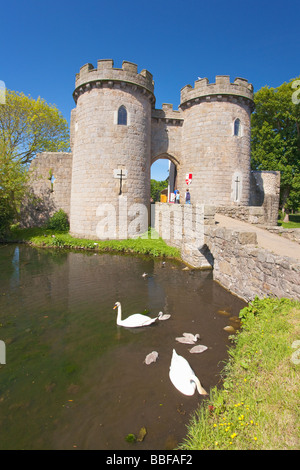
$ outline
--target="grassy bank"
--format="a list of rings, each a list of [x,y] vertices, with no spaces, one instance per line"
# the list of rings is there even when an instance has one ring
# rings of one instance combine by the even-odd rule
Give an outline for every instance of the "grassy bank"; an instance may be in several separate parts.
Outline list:
[[[106,240],[102,241],[85,239],[80,239],[72,237],[68,232],[63,232],[42,228],[33,228],[25,229],[13,228],[10,235],[7,239],[8,242],[18,242],[27,243],[39,247],[54,247],[78,249],[88,250],[92,250],[96,252],[107,252],[109,251],[121,253],[143,254],[158,257],[164,257],[176,259],[180,259],[180,251],[173,247],[168,246],[155,232],[150,230],[140,238],[121,240]]]
[[[181,448],[186,450],[199,449],[265,450],[269,449],[280,450],[299,449],[300,437],[299,433],[300,417],[299,403],[300,399],[299,375],[300,369],[300,345],[296,346],[295,341],[300,340],[300,302],[284,299],[256,299],[241,311],[242,329],[234,338],[235,345],[230,350],[230,357],[224,369],[224,381],[222,389],[211,390],[210,399],[205,401],[195,414],[188,428],[188,435]]]
[[[288,228],[286,229],[293,228],[300,228],[300,214],[290,214],[289,217],[289,222],[283,222],[283,220],[278,220],[278,225],[284,228]],[[282,214],[281,215],[282,217]]]

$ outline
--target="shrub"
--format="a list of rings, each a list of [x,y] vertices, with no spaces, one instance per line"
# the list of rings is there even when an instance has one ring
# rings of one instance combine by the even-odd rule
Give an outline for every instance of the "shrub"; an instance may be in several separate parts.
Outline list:
[[[45,228],[58,231],[68,231],[69,229],[69,223],[67,214],[61,209],[60,209],[52,215],[48,221]]]

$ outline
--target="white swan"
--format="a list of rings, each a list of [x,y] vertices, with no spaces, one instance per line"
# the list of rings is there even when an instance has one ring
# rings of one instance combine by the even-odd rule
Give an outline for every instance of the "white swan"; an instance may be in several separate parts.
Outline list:
[[[195,393],[196,387],[200,395],[207,395],[207,393],[202,386],[198,378],[196,377],[194,372],[186,359],[176,353],[174,348],[173,351],[170,367],[169,374],[170,379],[173,384],[179,391],[185,395],[191,396]]]
[[[147,326],[153,323],[157,320],[157,317],[153,318],[147,316],[142,314],[136,313],[138,314],[134,314],[123,320],[122,321],[121,314],[121,304],[120,302],[116,302],[114,307],[113,308],[113,309],[118,308],[117,321],[117,325],[125,327],[132,327],[130,328]]]

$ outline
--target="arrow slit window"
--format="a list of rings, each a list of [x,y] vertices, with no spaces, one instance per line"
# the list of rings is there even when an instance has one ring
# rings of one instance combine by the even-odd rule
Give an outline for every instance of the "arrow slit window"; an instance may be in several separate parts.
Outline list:
[[[123,105],[119,107],[118,112],[118,125],[127,125],[127,111],[125,107]]]

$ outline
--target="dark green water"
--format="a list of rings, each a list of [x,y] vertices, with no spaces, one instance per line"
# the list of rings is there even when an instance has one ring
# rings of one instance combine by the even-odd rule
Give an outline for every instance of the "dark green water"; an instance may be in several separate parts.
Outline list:
[[[225,309],[233,316],[237,316],[244,303],[214,282],[210,272],[184,271],[182,264],[132,256],[100,255],[31,248],[21,245],[0,245],[0,339],[6,344],[6,364],[0,366],[0,449],[78,449],[137,450],[142,449],[161,450],[175,447],[185,436],[190,414],[202,400],[201,396],[186,397],[176,390],[169,379],[168,373],[173,348],[187,359],[207,391],[218,383],[229,344],[228,335],[223,329],[229,322],[229,318],[217,312]],[[153,318],[160,311],[171,314],[171,318],[142,329],[129,330],[116,325],[116,310],[112,309],[116,301],[122,302],[123,318],[146,309]],[[208,350],[201,354],[188,353],[191,346],[174,341],[184,332],[199,333],[202,338],[197,343],[207,345]],[[143,442],[127,443],[124,438],[130,433],[137,434],[143,426],[148,430]],[[143,362],[147,354],[154,350],[159,353],[158,362],[148,365]],[[149,273],[146,278],[141,277],[144,272]]]

